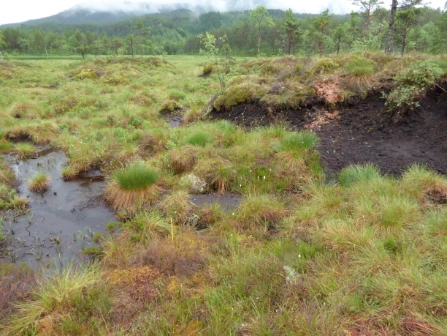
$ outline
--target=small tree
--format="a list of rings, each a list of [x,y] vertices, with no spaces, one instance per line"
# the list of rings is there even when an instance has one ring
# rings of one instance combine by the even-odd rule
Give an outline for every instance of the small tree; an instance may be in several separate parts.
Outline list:
[[[218,38],[211,34],[206,31],[205,35],[198,35],[204,48],[200,50],[200,54],[206,55],[207,59],[214,65],[213,71],[217,74],[219,81],[222,95],[225,92],[227,80],[227,77],[231,70],[232,60],[230,56],[231,49],[227,41],[228,40],[226,35],[222,37]]]
[[[335,43],[336,43],[336,51],[337,55],[339,54],[341,47],[341,45],[344,40],[348,30],[349,26],[346,24],[341,24],[334,30],[333,34]]]
[[[327,9],[320,15],[314,19],[312,23],[316,31],[317,32],[314,32],[313,36],[318,47],[320,55],[324,54],[325,50],[326,28],[329,24],[331,19],[329,14],[329,10]]]
[[[384,1],[378,0],[353,0],[353,4],[362,8],[364,11],[366,26],[366,30],[368,31],[371,25],[371,21],[372,15],[376,9],[382,5]]]
[[[119,48],[123,45],[122,39],[117,37],[113,39],[113,46],[115,54],[115,56],[118,56],[118,52]]]
[[[299,34],[299,30],[300,24],[297,18],[294,17],[291,9],[290,9],[286,11],[284,18],[282,22],[282,27],[284,30],[286,35],[287,45],[287,54],[291,54],[293,49],[295,45],[298,40]]]
[[[256,9],[251,11],[250,14],[250,20],[256,28],[258,36],[257,51],[257,56],[260,57],[260,53],[262,36],[262,32],[265,28],[270,27],[274,25],[273,21],[269,13],[265,7],[263,6],[258,6]]]
[[[417,23],[417,19],[421,12],[421,10],[417,8],[410,8],[410,9],[399,11],[397,14],[397,19],[399,27],[402,33],[402,42],[401,55],[403,56],[405,52],[407,39],[407,36],[409,32]]]
[[[131,53],[132,57],[134,57],[134,44],[135,44],[134,40],[134,36],[135,35],[132,34],[128,35],[126,39],[126,43]]]
[[[3,60],[2,48],[3,49],[6,45],[6,41],[5,43],[4,38],[2,30],[0,30],[0,59]]]
[[[105,55],[108,56],[109,42],[109,40],[105,35],[102,40],[104,49]]]
[[[145,28],[141,19],[138,19],[136,23],[135,28],[137,30],[139,38],[140,56],[141,58],[143,55],[143,37],[150,34],[150,28]]]

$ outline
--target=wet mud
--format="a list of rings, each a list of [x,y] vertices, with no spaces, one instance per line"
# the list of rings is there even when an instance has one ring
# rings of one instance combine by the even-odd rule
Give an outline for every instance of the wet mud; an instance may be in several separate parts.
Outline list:
[[[61,170],[67,162],[67,157],[63,153],[48,149],[42,151],[33,158],[25,161],[18,160],[11,156],[6,156],[5,160],[15,172],[19,194],[27,198],[29,202],[29,207],[24,214],[18,215],[11,212],[3,215],[3,233],[8,237],[6,247],[0,257],[0,262],[26,262],[32,265],[48,265],[56,261],[63,264],[75,258],[81,260],[86,258],[82,253],[83,249],[96,244],[91,240],[95,232],[103,234],[108,223],[116,220],[113,214],[105,205],[101,196],[105,185],[104,178],[99,171],[91,171],[73,180],[64,181],[61,175]],[[48,190],[42,194],[29,191],[27,182],[36,172],[45,172],[51,177],[51,184]]]

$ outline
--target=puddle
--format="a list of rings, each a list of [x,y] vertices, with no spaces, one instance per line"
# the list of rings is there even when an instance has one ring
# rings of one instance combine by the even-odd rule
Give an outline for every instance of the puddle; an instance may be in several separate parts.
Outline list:
[[[20,195],[28,198],[30,206],[29,211],[24,215],[17,217],[7,213],[3,221],[3,231],[9,238],[6,256],[0,256],[0,262],[27,262],[33,266],[38,265],[46,265],[53,260],[57,260],[62,264],[74,258],[85,259],[82,253],[83,248],[96,245],[90,239],[95,232],[103,233],[107,224],[116,220],[113,214],[106,206],[101,198],[102,190],[105,185],[104,178],[99,171],[94,171],[69,181],[63,181],[60,171],[67,162],[66,154],[46,149],[33,158],[25,161],[16,160],[13,156],[6,156],[5,160],[15,172],[16,178],[19,183],[18,190]],[[51,178],[51,187],[43,194],[30,192],[27,181],[38,171],[47,172]]]
[[[168,125],[169,125],[170,128],[175,128],[181,126],[183,123],[183,117],[181,116],[170,116]]]
[[[199,194],[197,195],[192,195],[190,199],[195,205],[200,207],[216,203],[220,204],[225,211],[229,211],[239,206],[242,200],[242,196],[237,194]]]

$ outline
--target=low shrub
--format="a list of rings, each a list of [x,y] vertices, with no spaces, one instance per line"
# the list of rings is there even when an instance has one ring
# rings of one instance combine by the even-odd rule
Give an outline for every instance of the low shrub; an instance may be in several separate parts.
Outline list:
[[[418,99],[425,95],[426,91],[431,87],[435,85],[436,81],[445,73],[440,67],[433,63],[424,61],[420,61],[411,65],[407,68],[398,73],[398,74],[394,79],[395,87],[388,95],[384,94],[387,100],[386,104],[391,111],[400,115],[419,106]]]

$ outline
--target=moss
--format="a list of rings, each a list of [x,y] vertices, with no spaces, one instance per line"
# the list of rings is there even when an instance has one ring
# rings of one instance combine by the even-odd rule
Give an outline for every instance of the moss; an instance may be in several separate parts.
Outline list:
[[[237,105],[257,99],[258,99],[266,93],[266,90],[259,85],[250,83],[245,83],[230,87],[226,90],[224,94],[220,95],[214,102],[214,108],[219,111],[224,108],[228,110]]]
[[[89,79],[93,80],[98,79],[99,76],[98,75],[96,71],[92,69],[82,69],[75,77],[75,79],[80,80]]]
[[[377,67],[377,65],[373,60],[369,59],[363,57],[358,55],[355,55],[351,57],[349,61],[347,61],[344,67],[348,73],[354,76],[371,76],[375,71]]]
[[[216,64],[212,63],[208,63],[204,66],[203,71],[203,75],[209,75],[213,72],[214,66]]]
[[[330,58],[323,58],[318,60],[313,64],[313,65],[311,69],[307,72],[308,76],[320,75],[325,74],[329,74],[333,73],[335,69],[339,68],[339,64],[335,62]]]
[[[171,113],[177,110],[182,109],[182,105],[176,101],[171,99],[169,99],[165,101],[160,108],[160,113]]]

